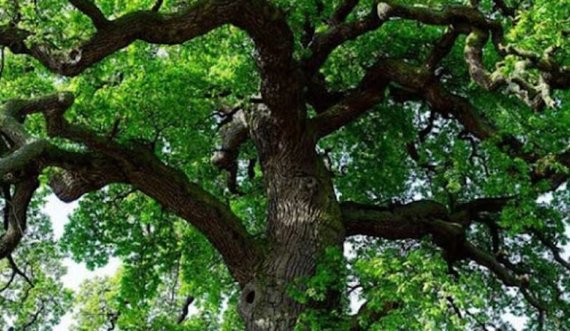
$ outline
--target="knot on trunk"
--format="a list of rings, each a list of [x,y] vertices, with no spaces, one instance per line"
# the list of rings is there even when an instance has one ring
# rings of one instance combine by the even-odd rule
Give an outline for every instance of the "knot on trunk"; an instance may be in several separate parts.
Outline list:
[[[263,294],[260,287],[258,287],[255,281],[247,284],[243,289],[240,298],[239,303],[240,313],[244,316],[251,316],[255,308],[257,302],[259,302]]]

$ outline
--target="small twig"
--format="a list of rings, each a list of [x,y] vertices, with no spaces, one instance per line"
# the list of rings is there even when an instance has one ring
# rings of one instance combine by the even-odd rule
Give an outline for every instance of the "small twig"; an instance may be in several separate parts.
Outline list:
[[[30,286],[32,289],[35,285],[33,283],[25,273],[18,267],[13,258],[10,254],[7,258],[11,267],[14,272],[22,277]]]

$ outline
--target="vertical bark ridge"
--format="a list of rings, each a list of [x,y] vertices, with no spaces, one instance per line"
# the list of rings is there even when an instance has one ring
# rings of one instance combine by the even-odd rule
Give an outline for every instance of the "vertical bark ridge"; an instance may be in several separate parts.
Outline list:
[[[292,330],[297,323],[299,315],[308,307],[292,299],[289,294],[291,287],[302,284],[304,280],[314,275],[319,258],[323,256],[325,249],[332,246],[341,249],[344,238],[344,233],[339,206],[335,196],[330,176],[315,149],[314,139],[307,134],[297,138],[292,134],[276,143],[277,148],[266,150],[262,163],[269,202],[268,211],[267,254],[261,263],[256,278],[245,287],[241,297],[240,310],[248,330]],[[257,145],[268,146],[275,144],[267,141],[261,141]],[[256,136],[257,142],[265,137]]]

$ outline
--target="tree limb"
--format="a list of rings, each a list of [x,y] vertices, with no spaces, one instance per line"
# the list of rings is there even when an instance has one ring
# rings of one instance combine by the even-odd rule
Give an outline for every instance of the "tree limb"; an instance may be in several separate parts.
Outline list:
[[[486,30],[497,31],[502,31],[501,23],[486,18],[484,14],[474,8],[466,6],[446,6],[439,10],[416,6],[411,6],[399,4],[392,1],[380,1],[377,6],[377,13],[381,18],[390,17],[395,17],[413,20],[430,25],[441,25],[445,26],[452,25],[461,25],[466,24],[470,26],[478,27]]]
[[[12,269],[11,275],[9,279],[6,284],[2,287],[0,289],[0,293],[1,293],[8,289],[11,285],[15,278],[16,274],[17,273],[13,270]]]
[[[308,91],[309,100],[316,108],[320,118],[316,120],[322,128],[322,133],[316,133],[320,137],[326,135],[341,127],[355,117],[350,114],[359,114],[366,111],[365,102],[357,103],[353,112],[348,104],[354,99],[370,100],[368,95],[359,95],[357,89],[342,96],[327,91],[325,86],[318,77],[317,72],[331,52],[341,44],[379,27],[388,19],[399,18],[414,20],[425,24],[447,26],[451,27],[437,43],[422,68],[412,68],[404,62],[386,67],[387,63],[395,64],[395,61],[384,61],[384,66],[376,65],[368,69],[367,77],[383,78],[386,84],[393,82],[421,91],[423,95],[428,94],[422,88],[427,85],[440,96],[439,100],[450,99],[450,95],[443,96],[443,88],[429,82],[437,79],[436,69],[441,60],[450,52],[460,34],[468,34],[465,50],[465,59],[468,65],[470,75],[475,82],[486,90],[493,91],[500,87],[517,86],[512,91],[533,109],[540,110],[545,106],[554,107],[555,103],[549,94],[552,88],[566,85],[570,75],[561,73],[569,70],[560,67],[547,56],[539,56],[529,52],[518,51],[542,70],[541,84],[533,85],[521,77],[504,77],[499,70],[489,74],[483,63],[483,48],[487,42],[489,34],[493,34],[493,43],[500,54],[517,50],[503,45],[503,32],[500,22],[486,18],[477,8],[461,6],[447,6],[440,10],[397,4],[390,1],[378,2],[376,12],[361,20],[336,25],[316,36],[310,46],[311,56],[302,63],[311,78]],[[488,137],[494,134],[492,129],[469,109],[463,101],[455,100],[454,104],[458,106],[453,115],[459,118],[466,127],[478,137]],[[383,99],[378,95],[374,100],[378,102]],[[369,109],[376,102],[371,102],[367,105]],[[383,72],[377,68],[384,68]]]
[[[461,31],[457,28],[452,26],[447,29],[447,30],[442,36],[434,45],[433,49],[428,58],[425,62],[425,65],[431,73],[434,71],[442,60],[450,53],[454,46],[457,39],[460,35]]]
[[[156,12],[158,12],[162,6],[163,2],[163,0],[157,0],[156,2],[151,9],[151,11]]]
[[[418,239],[430,235],[436,245],[444,249],[443,256],[448,262],[452,262],[467,259],[487,268],[506,286],[517,287],[528,302],[540,312],[544,313],[549,310],[544,300],[539,300],[530,290],[529,271],[511,263],[501,255],[495,255],[484,251],[466,240],[465,232],[471,219],[478,219],[478,213],[497,213],[506,205],[510,198],[486,198],[472,201],[458,205],[457,211],[451,213],[442,205],[436,202],[427,200],[417,201],[404,205],[393,205],[382,207],[350,203],[343,203],[341,207],[348,236],[357,235],[364,235],[392,240],[397,239]],[[552,243],[546,242],[545,247],[552,249]],[[553,288],[557,291],[557,284],[553,284]]]
[[[33,314],[31,319],[23,325],[22,326],[22,330],[28,330],[28,328],[32,327],[38,320],[42,314],[45,308],[45,304],[44,301],[41,301],[39,309]]]
[[[504,0],[493,0],[494,5],[495,9],[500,11],[503,15],[510,17],[514,17],[516,13],[516,8],[507,5]]]
[[[197,2],[182,13],[167,15],[152,11],[141,11],[127,14],[104,24],[104,28],[97,30],[94,35],[75,49],[63,53],[46,45],[34,45],[28,46],[25,42],[31,32],[12,26],[0,27],[0,46],[6,46],[15,54],[26,54],[35,58],[51,71],[66,76],[75,76],[108,56],[138,40],[150,43],[171,45],[180,44],[207,33],[226,24],[232,24],[247,32],[255,44],[257,52],[256,57],[259,69],[263,72],[262,94],[265,102],[276,113],[285,115],[291,108],[289,102],[299,102],[301,93],[300,78],[296,64],[292,57],[293,51],[293,34],[285,20],[284,14],[269,2],[261,0],[251,1],[244,0],[230,1],[209,0]],[[102,17],[89,0],[74,0],[74,4],[101,25]]]
[[[550,250],[555,260],[556,261],[565,268],[569,271],[570,271],[570,262],[569,262],[562,257],[561,253],[561,249],[553,242],[547,238],[544,234],[537,230],[533,229],[531,232],[542,244]]]
[[[468,258],[486,267],[494,273],[508,286],[517,286],[521,288],[524,284],[513,275],[506,267],[502,265],[492,256],[475,247],[465,239],[465,233],[470,219],[477,213],[497,210],[497,206],[504,206],[504,198],[496,199],[481,199],[468,203],[462,204],[458,212],[450,213],[445,206],[437,202],[428,200],[417,201],[403,205],[393,205],[386,207],[380,207],[351,203],[341,203],[342,214],[345,221],[347,236],[364,235],[393,240],[398,239],[420,239],[430,234],[435,244],[444,249],[444,257],[450,262],[461,260]],[[480,207],[475,210],[476,206]]]
[[[26,228],[27,208],[38,185],[37,178],[33,177],[15,185],[15,191],[13,197],[5,203],[9,204],[8,221],[8,227],[5,233],[0,238],[0,259],[8,257],[14,250],[20,242],[24,234]]]
[[[64,200],[69,201],[77,198],[84,194],[114,182],[124,182],[146,194],[193,225],[204,234],[222,255],[230,270],[239,282],[245,282],[250,275],[252,265],[256,263],[257,256],[256,245],[239,220],[228,207],[213,196],[189,180],[185,174],[165,164],[151,151],[137,143],[131,142],[121,144],[93,132],[86,128],[71,124],[64,119],[64,113],[71,105],[74,96],[65,93],[40,99],[27,103],[17,103],[24,106],[17,108],[19,116],[42,112],[45,119],[49,137],[63,138],[87,146],[91,152],[78,155],[47,145],[41,164],[60,167],[66,171],[52,179],[51,185],[57,195]],[[46,100],[46,104],[37,100]]]
[[[388,84],[388,80],[384,73],[392,69],[389,62],[381,61],[374,66],[370,68],[368,73],[357,88],[352,91],[338,103],[316,116],[310,123],[314,126],[316,138],[323,137],[335,131],[349,123],[384,99],[384,91]]]
[[[385,22],[378,17],[375,11],[371,10],[370,14],[360,20],[332,25],[329,29],[317,34],[309,46],[312,55],[303,61],[303,66],[308,76],[316,74],[318,70],[324,63],[333,50],[347,41],[355,39],[364,34],[380,27]]]

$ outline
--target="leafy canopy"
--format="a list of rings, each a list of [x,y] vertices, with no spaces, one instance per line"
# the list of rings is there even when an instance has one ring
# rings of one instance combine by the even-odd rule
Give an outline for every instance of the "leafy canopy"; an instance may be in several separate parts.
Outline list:
[[[547,181],[535,181],[530,172],[568,174],[568,168],[554,156],[568,152],[570,125],[570,93],[563,89],[552,91],[553,106],[537,112],[509,90],[521,90],[511,83],[504,92],[489,91],[474,83],[465,60],[465,46],[474,41],[461,34],[441,63],[441,83],[452,93],[468,99],[486,118],[492,119],[499,135],[519,138],[524,152],[539,155],[533,164],[506,152],[492,139],[484,142],[470,136],[456,119],[431,111],[428,103],[414,99],[402,102],[392,95],[347,126],[319,142],[319,152],[329,160],[339,200],[384,205],[429,198],[448,206],[480,197],[517,196],[495,219],[473,225],[468,239],[497,256],[509,256],[504,262],[530,279],[531,295],[550,308],[548,315],[525,299],[524,289],[508,288],[490,271],[472,262],[451,266],[429,239],[394,241],[355,236],[348,242],[345,260],[334,255],[302,289],[291,288],[292,295],[299,301],[318,300],[336,274],[342,273],[347,283],[339,286],[345,296],[344,311],[338,312],[347,322],[355,301],[366,301],[366,309],[383,310],[389,302],[398,302],[380,319],[365,317],[359,322],[372,330],[463,330],[486,326],[504,330],[513,329],[506,314],[526,317],[528,330],[568,330],[570,276],[567,266],[557,261],[558,247],[568,244],[570,193],[563,184],[552,190]],[[10,260],[0,261],[0,328],[51,329],[65,313],[75,309],[75,330],[102,330],[116,325],[120,330],[232,330],[243,328],[236,309],[239,290],[221,258],[203,235],[150,198],[124,185],[112,185],[83,197],[58,241],[53,238],[51,223],[39,210],[47,194],[48,169],[41,179],[41,194],[35,197],[28,212],[28,233],[11,259],[23,272],[14,276]],[[77,100],[66,114],[67,120],[106,135],[120,122],[114,138],[121,143],[136,140],[153,143],[153,151],[162,161],[180,170],[214,196],[227,203],[254,236],[263,236],[266,203],[260,165],[248,170],[248,160],[257,158],[251,141],[242,147],[237,178],[240,196],[227,189],[226,175],[210,163],[211,152],[222,143],[216,129],[220,121],[213,112],[226,107],[246,107],[251,97],[257,95],[261,78],[256,68],[254,46],[245,32],[233,26],[225,26],[181,45],[165,46],[136,41],[73,78],[55,74],[31,57],[16,55],[3,46],[0,100],[32,98],[64,90],[73,92]],[[516,9],[513,19],[498,15],[493,2],[484,0],[477,6],[486,17],[496,18],[504,30],[505,42],[519,51],[502,57],[489,40],[484,43],[485,68],[508,77],[539,83],[540,70],[525,66],[522,52],[541,54],[551,47],[553,60],[563,66],[570,65],[569,0],[505,1]],[[320,71],[331,92],[355,88],[378,58],[404,59],[409,65],[421,65],[448,27],[395,18],[379,28],[341,45],[331,54]],[[49,43],[55,49],[70,49],[96,31],[91,20],[64,0],[27,1],[0,0],[0,28],[17,20],[18,27],[34,33],[24,41],[29,45]],[[283,9],[295,37],[295,58],[301,61],[312,54],[303,39],[309,21],[317,33],[328,30],[327,20],[342,1],[278,0],[271,2]],[[120,257],[123,267],[112,277],[89,280],[75,293],[61,289],[62,257],[68,256],[93,268],[105,265],[111,257]],[[97,0],[96,4],[109,19],[151,8],[155,1]],[[393,3],[437,11],[472,4],[468,1],[396,1]],[[160,12],[173,13],[191,8],[196,1],[171,0],[163,2]],[[369,14],[373,1],[361,0],[346,20],[353,23]],[[26,129],[38,137],[46,137],[43,119],[34,117],[26,122]],[[176,319],[191,298],[191,314],[180,324]],[[306,319],[317,329],[321,317],[307,314]],[[65,141],[55,142],[74,151],[84,148]],[[312,117],[318,111],[310,107]]]

